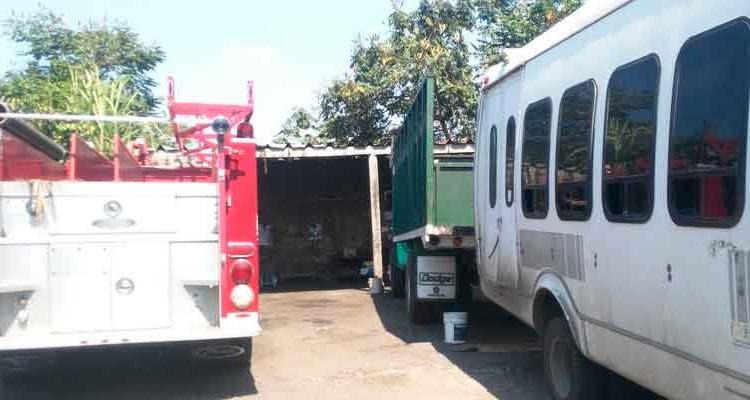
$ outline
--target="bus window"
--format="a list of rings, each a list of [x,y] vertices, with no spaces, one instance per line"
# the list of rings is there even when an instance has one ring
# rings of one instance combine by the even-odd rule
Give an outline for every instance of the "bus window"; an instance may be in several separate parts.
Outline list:
[[[556,159],[556,204],[559,217],[563,220],[572,220],[585,221],[591,216],[591,147],[593,128],[593,119],[595,103],[596,85],[592,79],[566,90],[561,100]]]
[[[669,165],[669,208],[671,217],[676,224],[690,226],[733,226],[739,221],[744,205],[745,150],[748,126],[748,98],[750,66],[750,28],[747,21],[743,20],[730,23],[691,39],[681,49],[676,63],[675,90],[670,138]]]
[[[497,197],[497,171],[498,167],[497,152],[497,131],[496,126],[493,125],[490,132],[490,147],[489,151],[490,153],[489,162],[490,166],[489,181],[489,203],[491,208],[495,208]]]
[[[551,99],[547,98],[532,104],[528,106],[524,119],[524,131],[522,155],[522,209],[524,216],[528,218],[541,219],[546,218],[548,211],[548,185],[550,137],[552,106]]]
[[[514,117],[510,117],[507,124],[506,131],[506,158],[505,181],[505,196],[506,206],[510,208],[513,204],[514,198],[514,169],[515,147],[515,136],[516,126]]]
[[[603,167],[603,207],[607,219],[614,222],[644,222],[649,219],[653,209],[653,186],[654,154],[657,108],[657,97],[660,69],[658,59],[654,54],[621,67],[612,74],[609,82],[607,100],[607,112],[605,128]]]

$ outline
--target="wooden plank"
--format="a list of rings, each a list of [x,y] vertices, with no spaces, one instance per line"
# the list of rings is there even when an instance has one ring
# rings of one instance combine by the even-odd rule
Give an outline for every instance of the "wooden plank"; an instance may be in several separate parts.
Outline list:
[[[370,154],[368,158],[369,168],[369,177],[370,197],[371,215],[372,237],[374,272],[374,277],[383,279],[382,250],[381,219],[380,206],[380,198],[378,163],[376,154]]]

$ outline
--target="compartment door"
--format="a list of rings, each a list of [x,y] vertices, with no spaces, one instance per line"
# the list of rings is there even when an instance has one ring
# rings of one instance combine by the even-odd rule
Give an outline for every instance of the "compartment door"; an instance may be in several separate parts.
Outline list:
[[[112,271],[110,283],[111,290],[112,318],[113,329],[119,330],[138,329],[165,328],[170,326],[170,281],[169,242],[143,243],[134,242],[114,245],[112,249]]]
[[[110,329],[110,280],[111,250],[108,246],[91,244],[81,245],[56,245],[50,248],[50,271],[51,317],[52,331],[57,333],[97,331]]]

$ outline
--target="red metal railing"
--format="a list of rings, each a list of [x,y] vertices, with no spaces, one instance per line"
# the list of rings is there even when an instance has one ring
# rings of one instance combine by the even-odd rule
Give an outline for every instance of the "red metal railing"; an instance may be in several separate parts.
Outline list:
[[[119,136],[116,136],[114,143],[114,154],[113,158],[114,168],[114,181],[144,181],[144,175],[143,170],[140,164],[128,149]]]
[[[55,161],[51,159],[46,155],[14,136],[6,132],[0,132],[0,181],[24,180],[37,179],[43,178],[52,181],[66,179],[66,168],[64,163]]]
[[[114,163],[85,142],[82,138],[75,134],[71,136],[70,145],[70,151],[68,157],[68,179],[73,180],[96,181],[110,181],[114,179]]]

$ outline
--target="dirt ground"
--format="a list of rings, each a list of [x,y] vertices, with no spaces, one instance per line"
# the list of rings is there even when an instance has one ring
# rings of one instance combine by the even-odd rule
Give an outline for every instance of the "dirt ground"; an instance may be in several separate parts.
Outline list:
[[[0,399],[185,399],[208,400],[243,399],[353,399],[359,398],[402,399],[468,399],[545,400],[550,398],[544,379],[538,341],[535,333],[490,304],[474,305],[470,311],[470,344],[454,346],[442,344],[442,325],[415,326],[407,323],[403,301],[384,295],[371,296],[362,284],[313,289],[296,287],[261,295],[263,336],[255,339],[252,369],[204,370],[189,369],[173,362],[143,365],[132,363],[132,358],[106,354],[108,365],[63,371],[55,376],[36,380],[23,385],[0,385]],[[631,391],[618,389],[616,398],[635,399]]]
[[[471,317],[472,344],[452,346],[442,344],[442,325],[416,326],[407,323],[403,301],[387,296],[372,296],[363,288],[336,289],[266,294],[263,299],[265,336],[256,343],[254,374],[258,393],[262,398],[320,399],[382,398],[387,399],[486,399],[498,397],[509,400],[522,399],[547,399],[547,388],[544,382],[537,339],[534,333],[492,307],[478,307]]]

